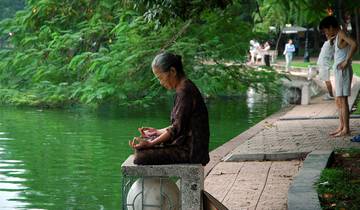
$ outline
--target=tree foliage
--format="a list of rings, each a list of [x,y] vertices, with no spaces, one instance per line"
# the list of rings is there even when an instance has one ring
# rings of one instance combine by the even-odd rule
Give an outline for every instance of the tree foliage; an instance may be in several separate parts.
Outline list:
[[[259,12],[254,14],[254,19],[256,23],[256,29],[261,30],[267,31],[269,26],[273,26],[282,27],[286,24],[289,23],[296,25],[310,27],[308,28],[317,27],[319,23],[322,19],[328,15],[327,10],[331,8],[331,9],[335,11],[335,15],[339,16],[340,23],[344,17],[340,14],[348,13],[346,14],[353,14],[358,11],[353,8],[360,8],[360,1],[346,0],[324,1],[302,0],[296,0],[292,1],[284,0],[258,0],[259,6]]]
[[[208,7],[206,1],[132,1],[88,0],[67,0],[63,1],[47,0],[29,0],[27,7],[12,19],[8,19],[0,23],[0,34],[13,33],[9,40],[15,48],[0,51],[0,101],[18,104],[58,106],[75,103],[98,104],[107,102],[144,105],[156,98],[167,95],[152,74],[150,66],[153,57],[163,49],[182,55],[188,76],[198,84],[204,95],[211,97],[221,94],[236,94],[251,86],[271,91],[269,87],[277,77],[272,70],[255,71],[242,65],[223,65],[228,60],[238,62],[243,61],[248,49],[248,41],[255,36],[249,23],[244,22],[241,13],[243,9],[241,4],[224,1],[211,1]],[[164,11],[160,15],[148,16],[156,8],[160,8]],[[181,9],[170,10],[179,4],[185,5],[186,13]]]
[[[162,23],[166,23],[170,21],[174,18],[179,18],[185,20],[196,17],[203,11],[207,9],[219,8],[224,9],[233,1],[229,0],[210,0],[206,1],[198,0],[187,0],[183,1],[175,0],[146,0],[128,1],[123,1],[123,5],[129,8],[133,8],[143,14],[145,19],[150,21],[155,20],[158,24]]]
[[[256,29],[261,30],[268,31],[269,26],[274,26],[279,29],[280,29],[289,23],[300,26],[315,27],[317,26],[321,19],[327,15],[326,10],[331,4],[327,1],[295,0],[297,1],[279,0],[258,0],[260,6],[259,13],[254,13],[254,18],[256,22]]]

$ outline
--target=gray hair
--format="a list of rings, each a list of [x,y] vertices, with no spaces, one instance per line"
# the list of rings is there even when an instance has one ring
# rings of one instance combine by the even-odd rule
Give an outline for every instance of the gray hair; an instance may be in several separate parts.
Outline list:
[[[169,72],[172,66],[176,70],[178,77],[186,76],[183,70],[182,59],[180,55],[176,55],[168,52],[164,52],[162,53],[157,55],[154,59],[152,63],[152,67],[154,68],[154,67],[158,68],[161,72]]]

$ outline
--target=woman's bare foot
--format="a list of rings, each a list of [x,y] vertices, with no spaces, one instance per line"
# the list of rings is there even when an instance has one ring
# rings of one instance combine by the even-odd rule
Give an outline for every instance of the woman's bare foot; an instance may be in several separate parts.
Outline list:
[[[338,129],[334,131],[329,133],[329,135],[334,136],[341,132],[343,129],[342,128],[338,128]]]
[[[332,136],[336,137],[349,136],[350,135],[350,131],[348,130],[341,130],[343,131],[339,132],[335,135]]]

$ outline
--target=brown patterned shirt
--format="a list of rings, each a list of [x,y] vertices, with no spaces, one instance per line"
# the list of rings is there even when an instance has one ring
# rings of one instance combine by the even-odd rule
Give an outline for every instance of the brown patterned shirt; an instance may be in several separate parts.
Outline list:
[[[177,90],[171,115],[171,126],[169,129],[171,138],[168,143],[175,145],[188,147],[190,151],[190,163],[200,163],[204,165],[209,162],[209,129],[208,112],[200,91],[191,80],[187,79],[180,84],[180,89]]]

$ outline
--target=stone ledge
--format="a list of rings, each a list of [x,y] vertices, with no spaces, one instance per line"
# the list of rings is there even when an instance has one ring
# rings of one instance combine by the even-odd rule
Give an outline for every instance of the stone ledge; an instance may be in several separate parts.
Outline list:
[[[180,164],[158,165],[137,165],[133,163],[134,157],[133,155],[132,155],[128,157],[128,159],[121,165],[121,169],[123,173],[124,174],[134,176],[172,176],[184,178],[190,178],[199,176],[199,174],[203,174],[204,167],[200,164]]]
[[[321,206],[319,200],[315,185],[315,183],[319,178],[322,170],[328,166],[329,161],[333,154],[333,151],[322,151],[318,150],[310,153],[306,158],[304,162],[303,167],[295,178],[288,191],[288,210],[321,210]]]
[[[304,159],[308,153],[309,152],[285,152],[281,153],[262,153],[242,154],[230,154],[222,159],[224,160],[222,161],[228,162],[232,162],[251,161],[280,161],[289,160],[300,159]]]

